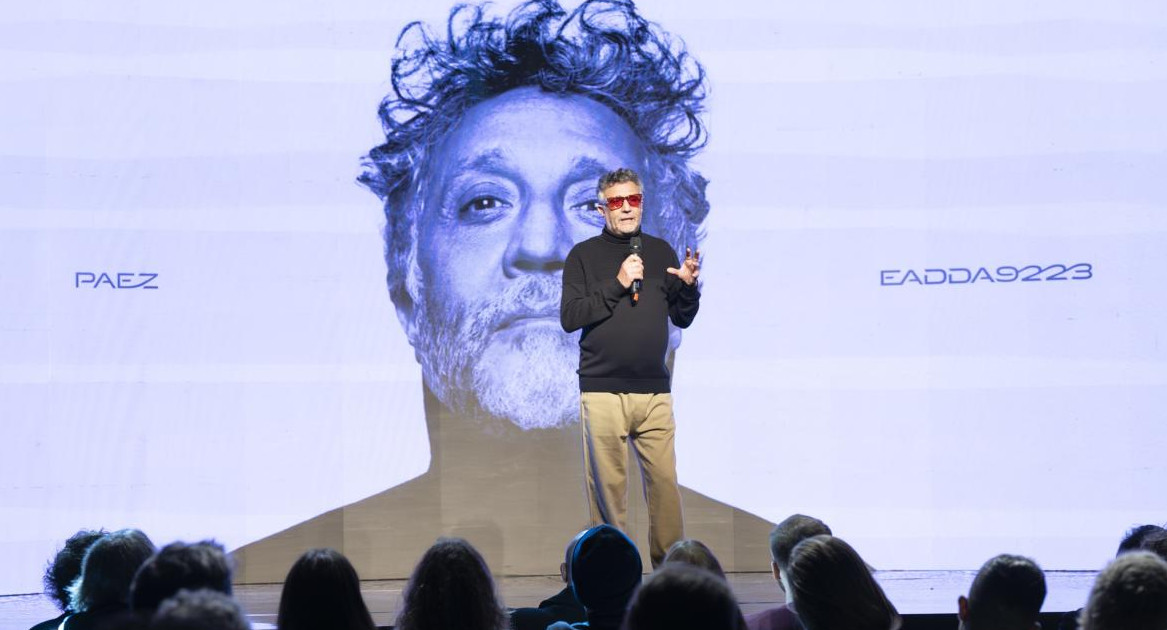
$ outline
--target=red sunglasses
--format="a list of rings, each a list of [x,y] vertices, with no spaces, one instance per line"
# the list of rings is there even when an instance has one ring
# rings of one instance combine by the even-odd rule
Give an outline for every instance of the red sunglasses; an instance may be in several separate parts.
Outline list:
[[[643,195],[639,193],[630,195],[606,198],[606,206],[611,210],[618,210],[622,208],[625,201],[629,203],[631,207],[637,208],[641,207]]]

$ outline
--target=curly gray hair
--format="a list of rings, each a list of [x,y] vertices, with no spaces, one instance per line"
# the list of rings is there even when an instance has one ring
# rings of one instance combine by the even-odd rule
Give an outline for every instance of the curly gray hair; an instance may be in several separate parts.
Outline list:
[[[630,0],[587,0],[569,14],[554,0],[528,0],[511,12],[505,21],[487,17],[482,6],[458,5],[450,14],[444,39],[436,36],[419,21],[407,25],[399,36],[391,76],[392,90],[378,108],[387,142],[373,148],[363,160],[364,171],[357,179],[382,199],[386,216],[385,239],[390,294],[396,304],[410,299],[406,281],[416,253],[417,219],[424,203],[420,194],[433,146],[458,123],[469,107],[515,88],[533,86],[554,95],[582,94],[606,106],[626,121],[645,146],[647,160],[645,177],[654,190],[658,234],[679,251],[700,241],[700,227],[710,209],[705,194],[707,180],[688,166],[689,159],[706,144],[706,132],[699,119],[706,91],[704,70],[677,42],[638,14]]]

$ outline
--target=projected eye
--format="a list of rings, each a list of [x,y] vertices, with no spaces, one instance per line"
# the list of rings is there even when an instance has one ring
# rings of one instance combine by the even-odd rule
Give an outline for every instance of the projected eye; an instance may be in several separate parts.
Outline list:
[[[603,223],[602,215],[598,212],[599,208],[598,201],[593,199],[575,204],[570,207],[571,211],[583,217],[584,220],[590,223]]]
[[[459,209],[459,214],[484,214],[499,210],[507,206],[507,203],[496,197],[487,195],[483,195],[474,198],[462,205]]]

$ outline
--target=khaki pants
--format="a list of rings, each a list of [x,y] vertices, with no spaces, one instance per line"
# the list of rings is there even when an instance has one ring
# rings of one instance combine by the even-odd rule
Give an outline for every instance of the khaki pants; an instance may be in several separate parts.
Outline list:
[[[674,444],[675,429],[671,394],[654,394],[581,392],[581,426],[583,431],[586,484],[592,525],[604,523],[626,530],[628,440],[632,440],[642,473],[649,518],[650,557],[654,568],[661,563],[669,546],[683,538],[683,516],[677,480]]]

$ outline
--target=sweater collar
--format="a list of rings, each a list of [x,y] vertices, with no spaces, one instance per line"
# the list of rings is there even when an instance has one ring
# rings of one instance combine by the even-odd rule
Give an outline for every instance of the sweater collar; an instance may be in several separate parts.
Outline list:
[[[631,238],[641,236],[641,229],[638,227],[636,231],[627,235],[623,235],[617,234],[609,230],[609,229],[606,225],[602,231],[601,236],[604,241],[615,244],[624,245],[629,245]]]

